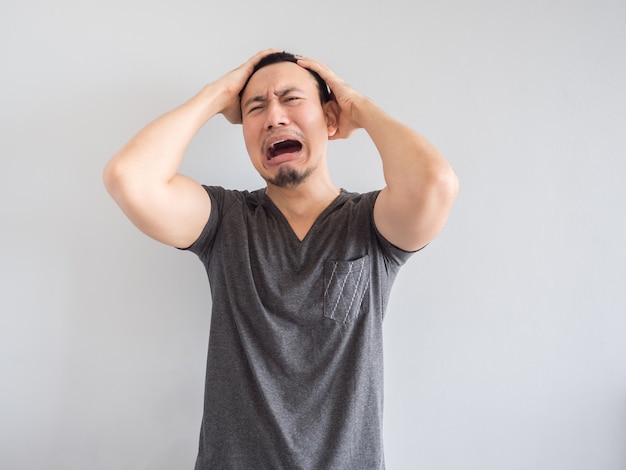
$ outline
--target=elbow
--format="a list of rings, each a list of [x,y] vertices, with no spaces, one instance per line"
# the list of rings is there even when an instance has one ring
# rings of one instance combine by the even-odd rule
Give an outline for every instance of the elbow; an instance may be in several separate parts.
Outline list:
[[[457,197],[459,189],[459,181],[455,172],[450,167],[445,171],[441,171],[431,184],[431,195],[433,195],[433,200],[438,206],[440,210],[449,213]]]
[[[458,177],[452,168],[449,165],[448,168],[440,177],[440,182],[441,190],[446,197],[452,203],[456,198],[458,194],[459,190],[459,181]]]
[[[459,189],[459,181],[457,175],[448,163],[444,163],[430,166],[425,168],[423,167],[416,172],[407,172],[403,178],[387,184],[387,191],[392,194],[395,201],[401,201],[406,204],[418,213],[421,213],[425,207],[432,207],[433,205],[441,209],[450,208],[456,199]]]
[[[110,193],[110,188],[112,184],[113,178],[113,171],[111,167],[113,162],[109,161],[105,166],[102,172],[102,180],[105,187],[108,192]]]
[[[105,188],[112,198],[119,204],[123,201],[135,196],[139,189],[141,180],[134,176],[136,172],[132,166],[125,160],[116,155],[108,162],[103,170],[102,177]]]
[[[435,200],[442,205],[451,206],[456,199],[459,189],[459,181],[456,174],[448,163],[440,167],[431,169],[423,174],[420,182],[413,185],[415,199],[423,199],[426,194],[429,199]]]
[[[120,167],[120,163],[114,158],[109,161],[104,168],[102,175],[103,183],[108,193],[113,197],[116,192],[116,188],[119,188],[121,183],[124,172]]]

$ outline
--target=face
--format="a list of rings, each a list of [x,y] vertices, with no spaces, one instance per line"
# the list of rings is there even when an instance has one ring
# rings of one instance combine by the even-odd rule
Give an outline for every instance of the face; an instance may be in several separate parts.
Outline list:
[[[295,186],[303,182],[318,169],[319,165],[325,165],[328,137],[334,133],[336,117],[331,103],[322,104],[320,100],[318,86],[314,78],[307,70],[291,62],[284,62],[260,68],[251,78],[241,98],[243,133],[246,146],[253,164],[261,176],[270,184],[282,187]]]

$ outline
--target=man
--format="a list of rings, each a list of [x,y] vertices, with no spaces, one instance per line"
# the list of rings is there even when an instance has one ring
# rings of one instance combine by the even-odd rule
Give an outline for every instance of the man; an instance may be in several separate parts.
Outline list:
[[[107,190],[137,227],[158,241],[197,253],[207,269],[213,300],[203,420],[196,469],[352,469],[384,469],[382,438],[382,321],[391,285],[400,266],[416,251],[428,244],[444,226],[457,192],[457,178],[447,161],[422,137],[386,114],[319,62],[270,49],[263,51],[207,87],[186,103],[148,125],[112,158],[104,171]],[[267,183],[265,188],[251,192],[204,186],[177,172],[188,144],[203,124],[221,112],[232,123],[242,123],[244,139],[252,164]],[[349,193],[332,185],[327,166],[328,140],[346,138],[357,128],[365,129],[380,153],[386,186],[382,190],[364,194]]]

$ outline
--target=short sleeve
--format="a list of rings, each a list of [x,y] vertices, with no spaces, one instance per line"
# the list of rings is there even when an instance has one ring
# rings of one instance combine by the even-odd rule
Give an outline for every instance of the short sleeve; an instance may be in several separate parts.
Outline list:
[[[224,189],[217,186],[207,186],[203,186],[211,200],[211,210],[209,218],[201,233],[195,242],[191,245],[183,250],[194,253],[203,260],[207,258],[212,247],[221,217],[221,213],[224,199]]]

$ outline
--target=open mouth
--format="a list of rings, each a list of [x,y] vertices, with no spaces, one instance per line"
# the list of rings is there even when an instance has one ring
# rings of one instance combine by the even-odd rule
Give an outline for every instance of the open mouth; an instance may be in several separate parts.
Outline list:
[[[274,142],[269,146],[267,150],[266,155],[267,160],[270,160],[280,155],[291,153],[295,153],[299,152],[302,148],[302,143],[297,140],[286,139]]]

